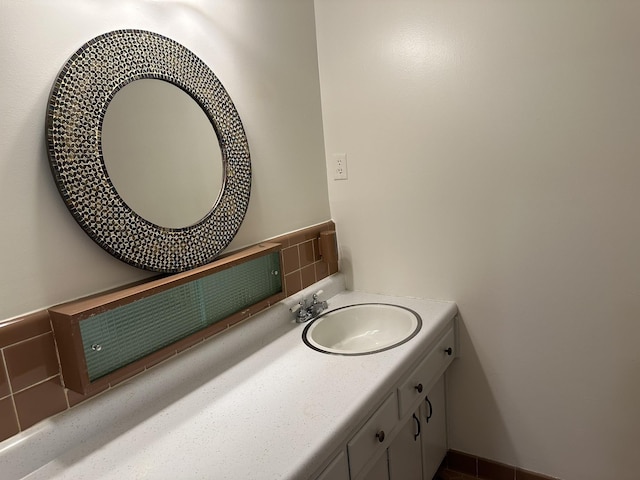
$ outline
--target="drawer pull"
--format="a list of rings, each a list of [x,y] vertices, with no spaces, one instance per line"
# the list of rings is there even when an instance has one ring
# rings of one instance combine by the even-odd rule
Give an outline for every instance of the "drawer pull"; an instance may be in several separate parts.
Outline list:
[[[376,433],[376,437],[380,443],[384,442],[385,436],[385,432],[382,430],[380,430],[380,431]]]
[[[417,431],[414,435],[414,441],[418,441],[417,440],[421,433],[421,426],[419,418],[414,413],[413,416],[413,418],[416,423]]]
[[[418,393],[422,393],[423,389],[423,387],[422,383],[419,383],[419,384],[415,386],[415,390],[416,389]]]
[[[427,405],[429,410],[427,415],[426,416],[426,423],[429,423],[429,421],[431,418],[433,414],[433,407],[428,397],[429,396],[425,397],[425,401]]]
[[[451,356],[453,352],[452,348],[450,347],[448,347],[448,348],[444,350],[447,354],[447,355]]]
[[[99,344],[93,344],[91,347],[92,350],[98,352],[102,350],[102,346]]]

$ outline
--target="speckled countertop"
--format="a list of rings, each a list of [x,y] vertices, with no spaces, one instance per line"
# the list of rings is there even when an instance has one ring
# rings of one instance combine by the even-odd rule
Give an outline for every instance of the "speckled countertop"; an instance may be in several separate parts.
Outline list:
[[[300,293],[308,296],[321,287],[329,299],[330,309],[355,303],[377,302],[400,304],[419,312],[424,324],[418,335],[405,344],[391,350],[371,355],[349,357],[323,354],[306,347],[300,338],[305,325],[295,325],[288,310],[301,296],[295,295],[239,326],[180,355],[85,403],[43,422],[0,444],[0,470],[3,479],[174,479],[178,478],[253,479],[305,479],[318,472],[340,445],[344,445],[359,424],[373,411],[399,378],[451,322],[457,310],[454,303],[391,297],[344,290],[344,280],[338,273]]]

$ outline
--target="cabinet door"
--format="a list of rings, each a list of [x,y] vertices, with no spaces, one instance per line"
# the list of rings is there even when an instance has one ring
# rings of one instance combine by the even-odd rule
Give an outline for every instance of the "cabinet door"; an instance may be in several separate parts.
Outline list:
[[[394,430],[398,422],[397,397],[394,391],[367,421],[363,427],[354,435],[347,445],[347,449],[349,458],[350,472],[352,479],[358,478],[363,469],[377,459],[385,452],[389,444],[390,440],[389,434]]]
[[[437,343],[415,369],[398,388],[399,410],[400,416],[403,417],[413,411],[423,398],[428,389],[431,387],[445,371],[455,357],[456,352],[455,343],[455,330],[452,325],[443,335]]]
[[[387,451],[385,451],[381,457],[377,460],[375,465],[363,476],[361,480],[389,480],[389,471]]]
[[[445,391],[444,374],[430,390],[420,408],[422,425],[422,447],[423,479],[432,479],[447,452],[446,414],[445,403]]]
[[[345,452],[340,452],[321,474],[316,480],[350,480],[347,457]]]
[[[422,480],[422,470],[421,429],[421,422],[419,416],[420,412],[418,410],[414,415],[409,417],[391,444],[388,449],[389,461],[389,474],[390,480]]]

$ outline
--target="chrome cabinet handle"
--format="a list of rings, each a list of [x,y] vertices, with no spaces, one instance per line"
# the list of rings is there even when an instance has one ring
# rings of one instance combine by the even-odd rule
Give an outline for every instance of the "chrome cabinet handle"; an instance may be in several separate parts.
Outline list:
[[[98,344],[93,344],[91,347],[92,350],[98,352],[102,350],[102,345]]]
[[[449,347],[443,351],[447,353],[447,355],[451,356],[453,352],[452,348],[450,347]]]
[[[417,390],[418,393],[422,393],[423,389],[423,387],[422,383],[417,384],[414,388]]]

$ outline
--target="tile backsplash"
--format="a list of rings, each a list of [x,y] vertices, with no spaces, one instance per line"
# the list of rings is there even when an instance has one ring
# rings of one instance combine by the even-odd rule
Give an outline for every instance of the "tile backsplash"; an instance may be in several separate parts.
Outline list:
[[[47,311],[42,311],[0,323],[0,441],[8,438],[44,419],[63,411],[89,398],[64,388],[55,341]],[[338,261],[325,262],[320,253],[319,238],[320,232],[335,229],[335,224],[330,221],[325,223],[274,238],[268,241],[282,244],[281,263],[285,296],[289,296],[338,271]],[[133,372],[123,372],[122,381],[144,370],[143,368]],[[149,369],[153,364],[166,359],[167,355],[145,366]],[[178,346],[175,353],[181,352],[182,348]],[[111,388],[113,384],[104,389]]]
[[[285,294],[289,296],[338,271],[338,262],[326,262],[321,258],[319,243],[319,236],[321,231],[331,230],[335,228],[333,221],[328,223],[276,238],[270,241],[282,244],[281,264],[282,264]]]
[[[62,384],[58,359],[49,317],[45,310],[0,324],[0,439],[7,438],[47,417],[55,414],[68,408],[68,403]]]

